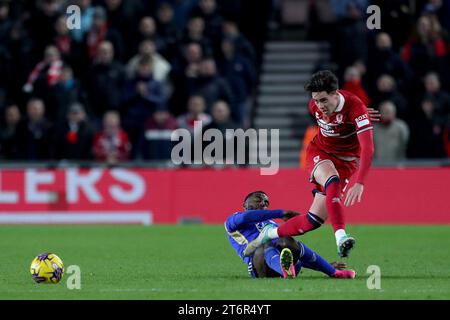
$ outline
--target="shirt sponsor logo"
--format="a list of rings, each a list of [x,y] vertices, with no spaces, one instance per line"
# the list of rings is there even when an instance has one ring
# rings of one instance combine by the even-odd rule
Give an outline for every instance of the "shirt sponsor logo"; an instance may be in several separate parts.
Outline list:
[[[358,129],[362,127],[370,124],[367,114],[365,114],[355,118],[355,119]]]

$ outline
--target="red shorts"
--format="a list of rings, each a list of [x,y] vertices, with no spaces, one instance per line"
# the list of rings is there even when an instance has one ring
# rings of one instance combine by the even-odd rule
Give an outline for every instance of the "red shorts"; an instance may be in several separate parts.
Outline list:
[[[315,143],[311,142],[308,146],[306,152],[306,167],[310,175],[310,182],[315,184],[319,192],[324,192],[323,187],[315,181],[314,176],[314,172],[319,164],[325,161],[331,161],[335,167],[339,175],[341,182],[341,186],[343,194],[344,193],[349,182],[350,178],[355,172],[357,170],[358,166],[359,159],[355,158],[355,159],[344,160],[326,152],[318,148]]]

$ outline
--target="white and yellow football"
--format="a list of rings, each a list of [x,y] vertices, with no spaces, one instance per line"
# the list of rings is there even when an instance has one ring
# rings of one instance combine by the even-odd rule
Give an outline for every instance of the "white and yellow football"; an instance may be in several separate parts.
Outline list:
[[[37,283],[59,283],[63,276],[64,272],[64,267],[63,262],[56,254],[48,253],[42,253],[35,258],[32,262],[30,268],[30,272],[34,281]]]

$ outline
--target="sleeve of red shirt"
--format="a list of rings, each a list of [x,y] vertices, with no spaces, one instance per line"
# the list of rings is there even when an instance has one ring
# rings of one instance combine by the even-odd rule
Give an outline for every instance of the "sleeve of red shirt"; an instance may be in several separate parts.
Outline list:
[[[356,183],[364,184],[364,182],[371,166],[372,161],[374,153],[373,130],[367,130],[358,134],[358,138],[360,145],[361,151],[360,158],[360,162],[358,174]]]
[[[352,107],[350,114],[351,118],[354,122],[357,135],[360,146],[360,158],[359,169],[357,177],[357,183],[363,184],[370,169],[374,153],[373,132],[373,127],[368,114],[366,106],[362,103],[360,99],[354,97],[354,99],[351,99]]]

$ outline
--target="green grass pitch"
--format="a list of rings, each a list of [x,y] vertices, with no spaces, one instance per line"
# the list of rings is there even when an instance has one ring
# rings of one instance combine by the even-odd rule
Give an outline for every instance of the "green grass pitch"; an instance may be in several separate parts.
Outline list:
[[[168,225],[146,227],[140,226],[0,226],[0,299],[223,299],[450,299],[450,226],[350,226],[348,231],[357,238],[357,246],[347,261],[350,267],[357,271],[357,280],[335,280],[315,271],[304,270],[297,279],[250,279],[245,266],[228,244],[223,225]],[[78,265],[81,269],[81,290],[70,290],[66,287],[67,273],[58,285],[34,284],[29,273],[30,262],[38,254],[45,251],[57,253],[64,261],[66,268],[70,265]],[[331,229],[328,225],[299,238],[331,262],[338,259]],[[381,290],[368,290],[367,285],[367,268],[371,265],[378,265],[381,270]]]

